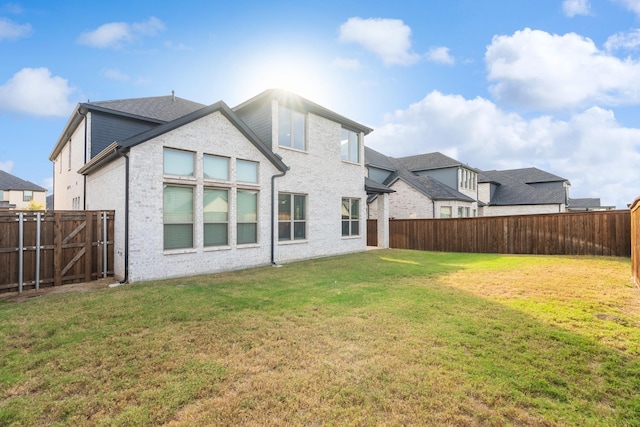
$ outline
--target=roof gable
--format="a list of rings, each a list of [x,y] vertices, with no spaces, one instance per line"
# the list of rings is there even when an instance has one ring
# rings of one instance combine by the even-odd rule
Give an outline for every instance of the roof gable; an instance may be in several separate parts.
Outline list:
[[[362,132],[366,135],[372,132],[373,129],[358,123],[298,95],[282,89],[269,89],[234,107],[233,111],[241,115],[245,109],[258,108],[271,100],[276,100],[280,104],[292,109],[299,111],[309,112],[335,122],[340,123],[343,127],[356,132]]]
[[[492,183],[497,185],[489,205],[528,205],[551,204],[566,204],[566,190],[564,187],[558,188],[540,187],[532,185],[543,182],[551,182],[566,181],[564,179],[540,170],[536,168],[528,168],[524,169],[520,169],[500,171],[483,171],[479,178],[479,183]]]
[[[41,191],[46,192],[46,189],[29,181],[19,178],[0,169],[0,190],[8,191],[15,190],[24,191],[22,190],[33,191]]]
[[[88,174],[117,157],[121,149],[127,149],[143,143],[213,113],[219,112],[229,120],[258,150],[282,172],[287,171],[288,167],[284,163],[281,158],[272,152],[237,116],[222,100],[216,103],[198,110],[169,122],[165,123],[134,136],[123,140],[114,142],[101,153],[80,169],[78,173]]]
[[[462,166],[462,163],[439,152],[434,152],[425,154],[403,157],[397,159],[404,167],[413,172],[428,170]]]

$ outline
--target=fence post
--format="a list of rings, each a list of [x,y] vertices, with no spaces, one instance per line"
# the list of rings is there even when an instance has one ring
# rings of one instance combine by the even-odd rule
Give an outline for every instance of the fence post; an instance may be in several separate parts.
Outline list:
[[[59,211],[54,214],[54,252],[53,256],[54,260],[54,286],[60,286],[62,283],[62,271],[63,255],[62,244],[63,240],[62,231],[62,215]]]
[[[18,281],[19,293],[22,293],[23,289],[23,280],[24,258],[24,223],[24,213],[20,212],[19,215],[19,233],[18,240],[19,238],[18,246]]]
[[[41,212],[37,212],[36,217],[36,255],[35,253],[36,260],[35,283],[36,290],[39,290],[40,278],[40,260],[41,252],[40,254],[41,248],[40,250],[41,242],[40,244],[41,236]]]
[[[100,214],[104,217],[102,224],[103,228],[103,238],[104,242],[103,249],[103,278],[107,278],[108,268],[108,234],[107,230],[108,220],[108,212],[104,211]]]
[[[93,243],[93,219],[94,213],[90,211],[86,211],[85,214],[85,239],[84,278],[85,282],[91,281],[92,277],[92,257],[93,253],[92,249]]]

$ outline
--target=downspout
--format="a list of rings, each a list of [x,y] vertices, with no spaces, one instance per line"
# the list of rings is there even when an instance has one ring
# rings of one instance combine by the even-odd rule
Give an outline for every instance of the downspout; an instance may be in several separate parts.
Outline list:
[[[279,174],[273,175],[271,178],[271,196],[272,200],[271,207],[271,266],[277,266],[275,259],[275,225],[276,215],[275,183],[275,179],[286,175],[288,169]]]
[[[84,117],[84,156],[84,161],[83,165],[87,163],[87,135],[88,127],[87,118],[87,114],[81,112],[81,106],[77,111],[78,114]],[[86,210],[87,180],[87,176],[83,174],[83,210]]]
[[[124,284],[128,282],[128,275],[129,265],[128,267],[129,257],[128,253],[129,251],[129,158],[124,152],[123,147],[119,146],[116,149],[116,153],[121,157],[125,158],[125,194],[124,223],[125,221],[124,229],[124,277],[120,284]]]

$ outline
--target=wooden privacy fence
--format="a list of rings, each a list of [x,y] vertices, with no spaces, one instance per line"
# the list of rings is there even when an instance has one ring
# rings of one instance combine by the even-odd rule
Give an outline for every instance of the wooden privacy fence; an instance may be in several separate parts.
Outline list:
[[[389,229],[389,237],[390,247],[397,248],[434,251],[484,253],[565,255],[600,255],[629,257],[631,250],[630,211],[604,211],[602,212],[568,213],[510,216],[445,219],[424,219],[390,220]],[[375,238],[376,226],[368,227],[368,245]]]
[[[51,211],[43,212],[21,211],[0,212],[0,292],[22,291],[28,289],[36,289],[72,283],[89,281],[113,275],[113,265],[114,211]]]

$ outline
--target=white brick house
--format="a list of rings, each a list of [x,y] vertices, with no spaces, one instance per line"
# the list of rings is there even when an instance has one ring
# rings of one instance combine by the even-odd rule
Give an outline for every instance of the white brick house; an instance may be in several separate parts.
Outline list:
[[[366,201],[363,139],[370,129],[298,96],[280,90],[268,90],[233,109],[220,102],[155,125],[146,130],[115,141],[90,158],[78,171],[86,186],[84,204],[87,210],[112,209],[116,211],[114,276],[132,282],[232,270],[323,256],[361,251],[366,248]]]

